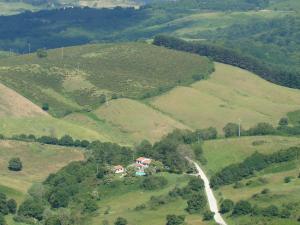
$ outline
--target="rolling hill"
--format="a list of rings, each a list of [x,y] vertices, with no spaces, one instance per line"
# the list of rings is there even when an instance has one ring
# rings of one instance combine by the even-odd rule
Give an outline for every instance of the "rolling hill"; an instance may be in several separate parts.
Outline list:
[[[148,103],[164,113],[192,128],[204,128],[210,126],[216,127],[220,132],[227,122],[237,122],[241,119],[243,128],[248,128],[259,122],[267,122],[276,125],[279,119],[291,111],[295,111],[299,109],[300,97],[300,91],[283,87],[270,83],[247,71],[227,65],[216,63],[215,66],[216,70],[209,79],[197,82],[189,87],[178,87],[172,90],[168,93],[154,98]]]
[[[279,207],[292,209],[289,218],[270,217],[258,216],[248,216],[234,217],[229,214],[224,214],[228,223],[234,225],[258,223],[263,223],[275,225],[280,225],[285,224],[296,225],[299,213],[300,179],[298,178],[299,172],[299,159],[288,162],[275,164],[259,172],[254,173],[250,178],[244,179],[240,182],[240,186],[230,185],[226,185],[221,187],[215,191],[219,200],[224,199],[230,199],[236,202],[242,200],[246,200],[257,207],[266,207],[272,205]],[[204,156],[207,160],[207,164],[203,166],[209,175],[211,175],[225,167],[234,163],[240,163],[247,157],[256,152],[266,154],[270,154],[294,146],[300,146],[300,139],[296,137],[264,136],[247,137],[206,141],[204,144]],[[287,177],[291,177],[291,182],[287,183],[283,180]],[[267,190],[267,193],[263,193],[262,190]]]
[[[43,145],[36,143],[30,143],[14,141],[2,141],[0,143],[0,172],[1,176],[0,181],[0,190],[7,194],[10,197],[16,198],[19,202],[23,200],[28,190],[33,184],[41,182],[51,173],[54,173],[72,161],[83,160],[83,155],[81,151],[64,147]],[[18,157],[22,160],[23,166],[23,170],[17,173],[9,171],[7,168],[8,162],[13,157]]]
[[[15,90],[35,103],[41,106],[44,103],[48,103],[50,107],[49,113],[58,116],[63,116],[71,112],[90,109],[100,105],[108,99],[120,97],[141,98],[161,93],[175,86],[179,83],[188,84],[193,82],[195,76],[202,77],[206,77],[212,70],[212,64],[206,58],[154,46],[142,43],[130,43],[126,44],[111,44],[89,45],[52,50],[48,51],[48,56],[44,58],[40,58],[33,54],[5,58],[0,60],[0,82]]]

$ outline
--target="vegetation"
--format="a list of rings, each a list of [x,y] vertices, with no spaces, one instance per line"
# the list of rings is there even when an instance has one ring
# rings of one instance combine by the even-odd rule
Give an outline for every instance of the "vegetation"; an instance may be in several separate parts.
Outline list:
[[[21,161],[20,158],[11,158],[9,161],[8,165],[8,169],[12,171],[21,171],[23,166]]]

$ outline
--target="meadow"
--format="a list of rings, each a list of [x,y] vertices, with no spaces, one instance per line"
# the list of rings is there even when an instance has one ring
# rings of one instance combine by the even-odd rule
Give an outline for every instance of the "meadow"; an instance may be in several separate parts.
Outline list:
[[[212,70],[213,64],[206,58],[181,52],[166,49],[143,43],[125,43],[123,44],[108,44],[88,45],[51,50],[48,51],[48,56],[44,58],[40,58],[33,54],[5,58],[0,60],[0,81],[9,87],[16,90],[21,94],[40,106],[44,103],[48,103],[50,107],[49,113],[58,116],[63,116],[75,111],[85,110],[87,111],[100,105],[106,100],[116,97],[120,97],[141,98],[161,93],[175,86],[179,83],[192,83],[194,80],[193,76],[207,77]]]
[[[49,174],[57,171],[72,161],[82,160],[84,158],[82,152],[78,149],[72,149],[64,147],[44,145],[36,143],[30,143],[14,141],[2,141],[0,143],[0,172],[1,176],[0,181],[0,191],[6,193],[8,197],[16,199],[19,203],[23,201],[29,188],[34,184],[42,182]],[[23,168],[21,172],[13,172],[8,170],[8,161],[13,157],[18,157],[22,160]]]
[[[198,225],[211,224],[211,223],[202,221],[202,217],[196,214],[190,215],[184,210],[187,206],[186,201],[182,199],[177,199],[155,209],[148,208],[141,210],[135,210],[136,206],[143,204],[147,204],[152,196],[157,196],[166,195],[169,191],[175,187],[182,187],[186,185],[188,180],[186,176],[165,173],[161,175],[168,179],[168,185],[160,190],[150,191],[145,191],[138,188],[131,190],[122,190],[117,187],[110,190],[106,189],[101,191],[105,191],[105,196],[99,203],[100,209],[97,216],[87,223],[94,225],[101,223],[103,220],[107,220],[111,225],[115,221],[117,217],[121,215],[128,220],[129,224],[133,224],[158,225],[164,225],[166,222],[166,215],[171,214],[185,215],[186,219],[187,225]],[[108,210],[108,214],[104,212]]]
[[[173,89],[166,94],[156,97],[148,102],[155,108],[169,115],[173,118],[192,128],[203,128],[211,126],[216,127],[221,133],[223,127],[229,122],[233,122],[237,123],[240,119],[245,130],[259,122],[267,122],[276,125],[281,117],[284,117],[289,112],[299,109],[300,97],[300,93],[297,89],[292,89],[273,84],[262,79],[252,73],[238,68],[223,64],[215,63],[216,70],[209,79],[197,82],[188,87],[182,86]]]

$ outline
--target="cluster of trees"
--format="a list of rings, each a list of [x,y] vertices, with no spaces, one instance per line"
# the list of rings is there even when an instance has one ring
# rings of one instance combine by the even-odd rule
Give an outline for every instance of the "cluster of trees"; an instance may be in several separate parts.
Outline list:
[[[15,214],[17,209],[17,204],[15,200],[13,199],[7,199],[7,197],[4,193],[0,193],[0,224],[2,225],[6,225],[6,222],[4,216],[10,214]]]
[[[295,88],[300,88],[300,73],[296,71],[291,71],[263,62],[258,58],[248,55],[242,52],[213,43],[203,42],[190,42],[186,41],[176,38],[164,35],[160,35],[155,37],[153,44],[160,46],[164,46],[168,48],[189,52],[202,55],[211,58],[216,61],[228,64],[242,68],[250,71],[254,73],[271,82],[285,86]]]
[[[15,158],[11,158],[9,161],[8,165],[8,169],[12,171],[21,171],[23,167],[22,162],[20,159],[21,158],[16,157]]]
[[[252,154],[252,155],[248,157],[242,162],[238,164],[233,164],[226,167],[212,176],[211,181],[211,185],[214,189],[222,185],[232,184],[250,176],[254,174],[255,171],[259,171],[267,167],[272,164],[276,163],[280,163],[294,160],[299,158],[300,154],[300,147],[292,147],[285,150],[281,150],[277,152],[267,155],[256,152]]]
[[[277,127],[275,127],[272,125],[268,123],[264,122],[259,123],[252,127],[247,130],[243,129],[239,124],[235,123],[228,123],[223,129],[225,137],[235,137],[239,135],[244,136],[248,136],[269,135],[299,135],[300,133],[300,126],[288,126],[288,118],[284,117],[280,119],[280,120]]]
[[[272,217],[289,218],[291,214],[291,212],[286,208],[284,208],[280,210],[277,206],[273,205],[268,206],[263,208],[258,207],[257,205],[253,206],[252,206],[250,202],[246,200],[241,200],[236,203],[235,203],[229,199],[224,199],[221,204],[220,211],[223,214],[227,213],[231,213],[233,217],[234,216],[253,215],[257,216]]]

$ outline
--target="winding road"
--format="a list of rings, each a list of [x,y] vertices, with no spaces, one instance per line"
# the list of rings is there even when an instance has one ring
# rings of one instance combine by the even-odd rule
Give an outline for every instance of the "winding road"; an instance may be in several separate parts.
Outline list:
[[[209,204],[210,211],[214,213],[214,219],[216,222],[217,223],[221,225],[227,225],[227,224],[224,220],[219,212],[218,207],[217,201],[210,186],[209,180],[204,172],[199,165],[199,164],[190,159],[191,158],[186,157],[186,159],[190,162],[194,164],[197,170],[197,175],[201,177],[201,178],[204,182],[206,195],[207,195],[207,199]]]

